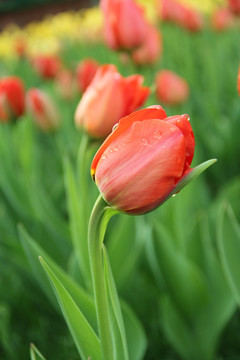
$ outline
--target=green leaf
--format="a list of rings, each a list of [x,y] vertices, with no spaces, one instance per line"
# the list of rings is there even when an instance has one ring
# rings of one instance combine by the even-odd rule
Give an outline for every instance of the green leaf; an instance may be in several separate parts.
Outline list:
[[[112,329],[112,333],[114,349],[115,355],[114,360],[129,360],[125,329],[122,314],[120,304],[116,288],[112,273],[105,246],[103,244],[103,253],[105,276],[106,284],[107,288],[110,318]]]
[[[49,266],[41,257],[40,261],[49,279],[54,290],[60,306],[71,333],[76,345],[80,355],[83,360],[87,360],[89,357],[94,360],[97,359],[101,360],[101,355],[100,342],[98,337],[93,329],[73,299]]]
[[[87,286],[90,287],[91,280],[89,275],[90,273],[90,265],[88,252],[87,235],[87,221],[84,206],[81,202],[82,200],[79,193],[75,175],[69,160],[66,158],[64,162],[64,173],[65,185],[67,196],[67,201],[70,220],[70,227],[73,245],[75,252],[77,256],[79,266],[81,270]]]
[[[219,225],[217,229],[217,235],[218,245],[220,256],[221,261],[226,278],[229,285],[232,291],[233,295],[239,306],[240,304],[240,263],[239,259],[240,255],[240,225],[239,225],[231,207],[227,204],[224,204],[220,212],[219,217]]]
[[[134,313],[129,306],[125,303],[121,301],[121,305],[122,313],[125,327],[128,349],[129,355],[129,359],[134,360],[141,360],[143,359],[147,344],[147,339],[142,325]]]
[[[30,344],[30,352],[31,360],[46,360],[45,358],[39,351],[34,344]]]
[[[158,223],[156,223],[154,229],[156,235],[155,242],[155,248],[158,260],[159,266],[163,275],[164,281],[174,303],[182,314],[188,319],[192,319],[197,311],[198,312],[205,305],[208,299],[208,291],[205,276],[198,267],[184,255],[175,251],[171,237],[165,229]]]
[[[201,164],[194,168],[188,173],[178,182],[176,186],[173,190],[164,201],[163,203],[167,200],[172,196],[178,192],[191,182],[193,180],[197,178],[200,174],[217,161],[217,159],[211,159]]]
[[[43,290],[54,305],[58,309],[55,296],[54,295],[52,289],[41,265],[39,262],[39,256],[43,257],[47,262],[58,278],[66,289],[77,305],[81,310],[88,321],[96,331],[97,327],[96,314],[93,299],[87,294],[85,290],[80,287],[70,276],[53,261],[50,257],[30,236],[22,226],[19,226],[19,235],[26,255],[29,261],[32,270],[34,275],[38,281],[41,286]]]

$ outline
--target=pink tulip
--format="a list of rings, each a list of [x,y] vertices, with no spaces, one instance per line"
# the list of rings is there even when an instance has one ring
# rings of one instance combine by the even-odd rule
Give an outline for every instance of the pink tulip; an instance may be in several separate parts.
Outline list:
[[[175,188],[178,183],[191,169],[190,167],[194,153],[195,144],[193,131],[190,124],[188,115],[179,115],[168,118],[165,112],[160,106],[154,106],[149,108],[137,111],[121,119],[118,125],[104,142],[94,157],[91,168],[91,174],[97,185],[101,194],[107,203],[117,210],[128,213],[137,214],[142,214],[151,211],[163,202]]]
[[[132,0],[101,0],[100,5],[103,11],[104,16],[105,32],[105,38],[106,42],[110,48],[117,50],[118,49],[132,49],[142,44],[144,40],[146,31],[146,23],[144,17],[143,10]]]
[[[138,64],[150,64],[155,62],[160,56],[162,52],[162,38],[160,33],[157,29],[150,25],[148,25],[145,39],[142,45],[133,52],[132,55],[134,62]]]
[[[78,64],[76,72],[77,72],[77,82],[78,88],[80,92],[84,92],[91,82],[94,77],[99,66],[99,63],[93,59],[87,58],[83,60]]]
[[[160,16],[164,22],[165,21],[173,22],[186,29],[194,32],[202,29],[204,24],[203,16],[198,12],[190,7],[178,2],[174,0],[162,0],[159,9]]]
[[[55,83],[57,91],[62,98],[66,100],[71,100],[74,96],[76,92],[76,82],[74,76],[74,74],[70,71],[72,70],[64,69],[60,71],[59,72],[57,76],[56,75]]]
[[[15,76],[8,77],[0,78],[0,122],[10,121],[19,117],[24,113],[25,109],[25,92],[23,83],[21,79]]]
[[[216,31],[222,31],[226,29],[231,28],[234,24],[234,17],[230,10],[227,8],[219,8],[221,9],[217,9],[212,15],[212,20],[211,18],[212,26]]]
[[[156,80],[156,95],[158,100],[166,104],[173,105],[179,104],[186,101],[189,96],[189,87],[185,79],[182,78],[173,72],[169,70],[162,70],[157,73]]]
[[[94,78],[82,97],[75,112],[75,122],[78,127],[83,128],[93,137],[100,138],[104,138],[110,133],[113,126],[118,122],[120,118],[130,113],[143,104],[149,93],[149,88],[142,86],[143,77],[139,75],[133,75],[125,78],[120,75],[114,65],[105,65],[100,66]]]
[[[55,105],[49,95],[41,90],[36,88],[31,88],[33,89],[28,90],[26,97],[26,106],[28,111],[31,115],[37,126],[44,131],[50,131],[55,129],[59,127],[60,122],[59,121],[59,115]]]

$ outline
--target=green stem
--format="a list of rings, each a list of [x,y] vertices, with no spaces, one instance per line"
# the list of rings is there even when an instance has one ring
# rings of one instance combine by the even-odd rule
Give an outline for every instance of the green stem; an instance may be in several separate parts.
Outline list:
[[[108,305],[107,292],[104,274],[103,259],[103,241],[108,221],[116,212],[107,205],[101,196],[99,196],[93,208],[89,224],[88,242],[91,271],[93,286],[99,333],[102,355],[102,360],[113,360],[114,356],[114,352],[111,332],[111,328]]]

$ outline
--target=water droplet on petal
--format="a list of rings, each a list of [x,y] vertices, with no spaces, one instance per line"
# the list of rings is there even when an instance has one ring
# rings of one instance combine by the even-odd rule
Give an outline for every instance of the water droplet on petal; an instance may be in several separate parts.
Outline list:
[[[118,146],[115,146],[113,149],[114,152],[117,152],[118,150]]]
[[[106,156],[104,155],[103,154],[101,158],[102,160],[106,159]]]
[[[117,123],[113,126],[112,131],[112,132],[116,130],[118,126],[118,123]]]
[[[164,145],[161,147],[164,149],[167,147]]]
[[[122,142],[122,146],[125,146],[127,144],[124,142]]]
[[[113,149],[111,147],[109,151],[111,154],[113,151]]]
[[[175,197],[176,195],[177,194],[173,194],[172,197]]]
[[[143,138],[142,139],[142,144],[146,146],[146,144],[147,146],[149,142],[147,138],[145,137]]]
[[[176,128],[177,127],[170,127],[170,132],[174,132]]]
[[[156,130],[153,135],[154,138],[159,139],[162,137],[162,132],[160,130]]]

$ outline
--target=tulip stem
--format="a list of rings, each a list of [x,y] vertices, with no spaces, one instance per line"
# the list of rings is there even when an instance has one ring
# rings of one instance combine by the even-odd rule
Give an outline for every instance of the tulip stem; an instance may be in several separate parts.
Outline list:
[[[111,332],[111,328],[109,312],[107,292],[104,273],[103,254],[103,241],[107,225],[110,219],[110,218],[117,212],[108,206],[101,196],[99,196],[93,208],[90,219],[88,233],[88,242],[90,262],[91,271],[97,318],[99,333],[102,355],[102,360],[113,360],[114,356],[114,350]]]

